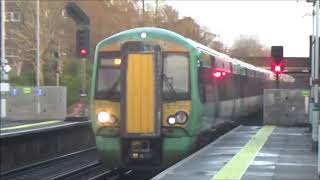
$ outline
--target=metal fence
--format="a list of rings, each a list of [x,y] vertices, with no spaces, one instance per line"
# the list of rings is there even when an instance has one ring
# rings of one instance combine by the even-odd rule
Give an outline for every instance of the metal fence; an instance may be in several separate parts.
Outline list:
[[[6,99],[6,108],[4,108],[6,111],[6,116],[1,119],[8,120],[53,120],[51,119],[60,120],[64,120],[66,117],[66,87],[46,86],[40,87],[11,87],[9,92],[6,92],[4,95]]]

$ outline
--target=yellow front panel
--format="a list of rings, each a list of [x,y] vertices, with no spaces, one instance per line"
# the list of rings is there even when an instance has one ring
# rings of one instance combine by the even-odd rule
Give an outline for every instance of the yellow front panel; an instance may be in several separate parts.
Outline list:
[[[126,93],[127,101],[127,133],[154,133],[155,105],[155,94],[154,75],[155,77],[153,54],[128,54],[127,77],[127,95]]]

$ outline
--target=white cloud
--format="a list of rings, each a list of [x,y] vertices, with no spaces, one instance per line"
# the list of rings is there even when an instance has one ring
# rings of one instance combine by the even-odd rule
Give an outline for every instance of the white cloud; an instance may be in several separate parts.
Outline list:
[[[206,26],[214,33],[220,34],[222,40],[229,46],[231,46],[235,38],[241,35],[254,35],[258,36],[261,42],[267,46],[276,45],[284,45],[284,56],[309,56],[309,36],[312,32],[312,16],[305,16],[307,13],[310,14],[312,10],[311,4],[303,1],[298,2],[293,0],[289,1],[206,1],[202,0],[198,1],[167,0],[166,3],[177,9],[182,16],[190,16],[197,20],[202,25]]]

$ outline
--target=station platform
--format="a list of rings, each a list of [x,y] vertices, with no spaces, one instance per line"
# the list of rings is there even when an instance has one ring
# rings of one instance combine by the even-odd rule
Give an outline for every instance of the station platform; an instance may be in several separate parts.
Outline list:
[[[300,128],[269,126],[239,126],[190,156],[174,165],[152,178],[154,180],[210,180],[232,180],[236,179],[253,180],[315,180],[319,179],[317,170],[318,166],[318,162],[317,153],[311,151],[312,140],[307,128]]]
[[[18,135],[32,133],[41,131],[45,131],[53,129],[68,127],[78,125],[85,124],[89,124],[89,121],[71,122],[69,122],[61,120],[47,120],[43,121],[39,120],[1,120],[0,123],[0,138],[11,136],[16,136]]]

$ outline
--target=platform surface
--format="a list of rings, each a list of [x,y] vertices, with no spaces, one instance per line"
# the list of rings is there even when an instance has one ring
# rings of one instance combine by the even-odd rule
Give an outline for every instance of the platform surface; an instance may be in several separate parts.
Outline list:
[[[317,166],[317,153],[311,151],[311,134],[307,132],[307,128],[290,128],[270,126],[256,127],[258,126],[239,126],[210,144],[164,171],[152,179],[154,180],[158,179],[175,180],[191,180],[230,179],[257,180],[309,180],[318,179]]]
[[[38,131],[43,131],[51,129],[60,128],[76,125],[89,123],[88,121],[76,122],[67,122],[60,120],[44,120],[46,121],[37,120],[31,121],[33,120],[21,120],[17,121],[1,120],[0,123],[0,137],[10,136],[19,135],[26,133],[30,133]]]

